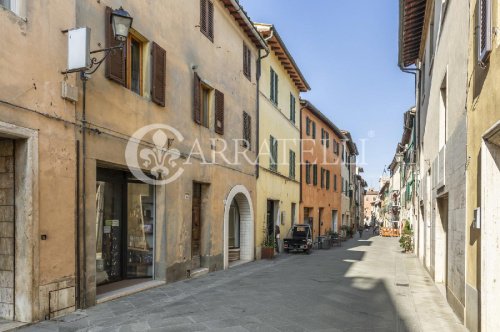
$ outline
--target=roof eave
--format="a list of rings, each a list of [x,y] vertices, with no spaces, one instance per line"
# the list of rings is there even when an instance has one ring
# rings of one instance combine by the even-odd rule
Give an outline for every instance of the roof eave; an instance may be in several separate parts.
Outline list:
[[[302,106],[309,109],[310,110],[319,118],[329,126],[341,140],[346,138],[345,136],[339,128],[310,102],[308,100],[302,99],[300,101]]]

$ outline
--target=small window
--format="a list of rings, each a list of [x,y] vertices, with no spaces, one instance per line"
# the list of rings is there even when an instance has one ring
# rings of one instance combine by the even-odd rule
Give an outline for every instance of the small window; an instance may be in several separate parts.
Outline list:
[[[128,75],[127,80],[127,87],[134,92],[140,95],[143,93],[142,86],[142,42],[138,38],[131,34],[130,33],[128,40],[128,45],[127,54],[130,54],[127,58],[127,71]]]
[[[202,84],[201,89],[201,106],[200,110],[201,112],[200,116],[201,120],[201,125],[202,125],[208,128],[209,126],[209,119],[211,104],[210,106],[211,99],[212,89],[206,85]]]
[[[321,169],[320,185],[322,189],[323,188],[325,187],[325,174],[326,170],[322,168]]]
[[[296,98],[290,92],[290,121],[294,124],[295,124],[296,108]]]
[[[278,157],[278,143],[276,139],[272,136],[270,136],[270,169],[274,171],[277,171]]]
[[[279,81],[277,73],[271,67],[270,72],[270,100],[276,105],[278,105],[278,83]]]
[[[247,77],[251,82],[251,51],[249,47],[244,43],[243,44],[243,72],[246,78]]]
[[[478,46],[478,59],[480,63],[485,63],[492,49],[492,32],[491,11],[492,5],[491,0],[479,0],[477,13],[478,13],[477,21],[479,26],[479,31],[477,44]]]
[[[306,116],[306,135],[309,136],[310,134],[310,130],[311,128],[310,127],[311,121],[308,116],[307,118]]]
[[[251,133],[251,117],[247,112],[243,112],[243,146],[249,149],[251,149],[252,136]]]
[[[334,174],[333,180],[334,182],[333,181],[334,188],[335,193],[337,190],[337,176],[338,175]]]
[[[309,161],[306,161],[305,171],[306,175],[305,173],[306,180],[306,184],[311,184],[311,163],[310,165]]]
[[[318,182],[318,169],[317,164],[314,164],[313,167],[313,185],[316,186],[317,186]]]
[[[330,188],[330,171],[328,170],[326,170],[326,175],[325,182],[326,190],[329,190]]]
[[[212,0],[200,0],[200,30],[209,40],[214,41],[214,6]]]
[[[312,138],[315,139],[316,139],[316,125],[314,121],[312,121]]]
[[[295,170],[296,166],[295,161],[295,152],[291,150],[289,152],[289,176],[291,179],[295,179]]]

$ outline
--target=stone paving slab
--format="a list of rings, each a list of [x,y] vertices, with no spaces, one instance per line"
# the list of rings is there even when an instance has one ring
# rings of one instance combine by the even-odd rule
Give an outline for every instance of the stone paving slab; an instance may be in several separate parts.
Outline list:
[[[351,239],[341,247],[314,251],[312,255],[296,254],[283,255],[273,261],[257,261],[198,278],[165,285],[79,311],[58,319],[39,323],[20,329],[24,331],[119,331],[125,332],[144,331],[318,331],[440,331],[465,331],[428,275],[413,255],[405,255],[400,252],[397,239],[373,237],[365,240]]]

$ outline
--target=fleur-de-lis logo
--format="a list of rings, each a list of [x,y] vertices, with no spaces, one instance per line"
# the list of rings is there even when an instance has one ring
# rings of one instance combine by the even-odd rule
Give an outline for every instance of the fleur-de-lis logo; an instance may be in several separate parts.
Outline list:
[[[151,174],[158,178],[167,176],[171,173],[167,165],[174,169],[178,164],[174,161],[180,158],[180,152],[176,149],[169,149],[168,143],[169,141],[168,137],[163,130],[158,130],[152,135],[153,142],[155,146],[151,149],[149,148],[145,148],[140,151],[139,155],[143,162],[143,166],[150,169]]]
[[[140,180],[146,183],[153,184],[165,184],[175,181],[183,172],[183,170],[176,161],[180,158],[181,154],[179,150],[170,147],[174,141],[183,142],[183,136],[175,129],[167,125],[159,124],[154,124],[142,128],[137,131],[128,142],[125,154],[127,164],[132,173]],[[148,133],[153,133],[152,137],[152,143],[147,141]],[[154,178],[146,174],[146,171],[151,174]],[[170,139],[167,133],[173,134]]]

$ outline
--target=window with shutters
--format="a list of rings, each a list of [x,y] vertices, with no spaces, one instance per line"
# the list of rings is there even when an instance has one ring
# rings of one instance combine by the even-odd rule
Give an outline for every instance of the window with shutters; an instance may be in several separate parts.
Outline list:
[[[218,90],[215,90],[215,122],[214,120],[215,126],[215,132],[221,135],[225,134],[224,133],[224,94]]]
[[[209,40],[214,41],[214,3],[210,0],[200,0],[200,30]]]
[[[210,108],[212,89],[206,85],[202,84],[201,87],[200,116],[201,122],[200,124],[208,128],[209,126],[209,122]]]
[[[129,34],[127,45],[127,75],[127,87],[134,92],[140,95],[144,94],[143,93],[142,86],[142,51],[143,46],[141,41],[136,37],[132,34]]]
[[[478,39],[477,43],[478,47],[478,61],[481,63],[486,63],[487,60],[492,49],[492,25],[491,18],[492,0],[478,0],[478,9],[477,11],[478,15],[477,20],[479,27]]]
[[[326,148],[329,148],[330,144],[330,142],[329,133],[327,132],[325,132]]]
[[[306,160],[305,170],[306,184],[311,184],[311,165],[308,160],[307,162]]]
[[[277,73],[271,67],[270,72],[270,100],[276,105],[278,105],[278,87],[279,79]]]
[[[337,176],[335,173],[333,177],[333,182],[334,190],[336,193],[337,189]]]
[[[152,101],[161,106],[165,106],[166,90],[166,51],[154,42],[151,42],[151,72],[145,73],[144,69],[145,57],[150,55],[146,52],[149,41],[135,30],[131,29],[127,40],[124,44],[123,49],[114,51],[109,54],[106,59],[105,76],[109,79],[123,86],[140,95],[144,95],[144,83],[145,79],[151,80],[151,92],[150,96]],[[111,17],[112,9],[107,6],[105,12],[106,48],[119,46],[121,43],[115,40],[111,23]]]
[[[320,184],[321,188],[324,188],[325,186],[325,174],[326,170],[322,168],[321,169],[321,173],[320,180],[321,178]]]
[[[318,169],[317,164],[314,164],[313,167],[313,185],[316,186],[317,186],[318,182]]]
[[[247,112],[243,112],[243,146],[246,148],[251,149],[251,117]]]
[[[251,82],[251,51],[249,47],[244,43],[243,44],[243,72],[246,78],[247,77]]]
[[[295,170],[296,166],[295,161],[295,152],[291,150],[289,152],[289,176],[291,179],[295,179]]]
[[[325,184],[326,190],[329,190],[330,188],[330,171],[328,170],[326,170],[325,179]]]
[[[194,72],[194,104],[193,117],[195,122],[200,125],[204,126],[208,128],[209,126],[209,119],[211,100],[212,89],[208,85],[203,84],[199,76]]]
[[[294,97],[292,93],[290,93],[290,121],[294,124],[295,124],[296,112],[296,100],[295,95]]]
[[[316,125],[314,121],[310,121],[313,123],[311,123],[312,127],[312,138],[315,139],[316,139]]]
[[[321,128],[321,145],[325,144],[324,143],[325,136],[325,132],[323,128]]]
[[[306,116],[306,135],[309,136],[310,134],[310,127],[311,121],[308,116],[307,118]]]
[[[278,141],[272,136],[270,136],[270,164],[269,168],[273,171],[277,171],[278,159]]]
[[[153,41],[151,51],[152,59],[151,76],[152,80],[151,85],[151,97],[152,101],[161,106],[165,107],[166,91],[166,51]]]

